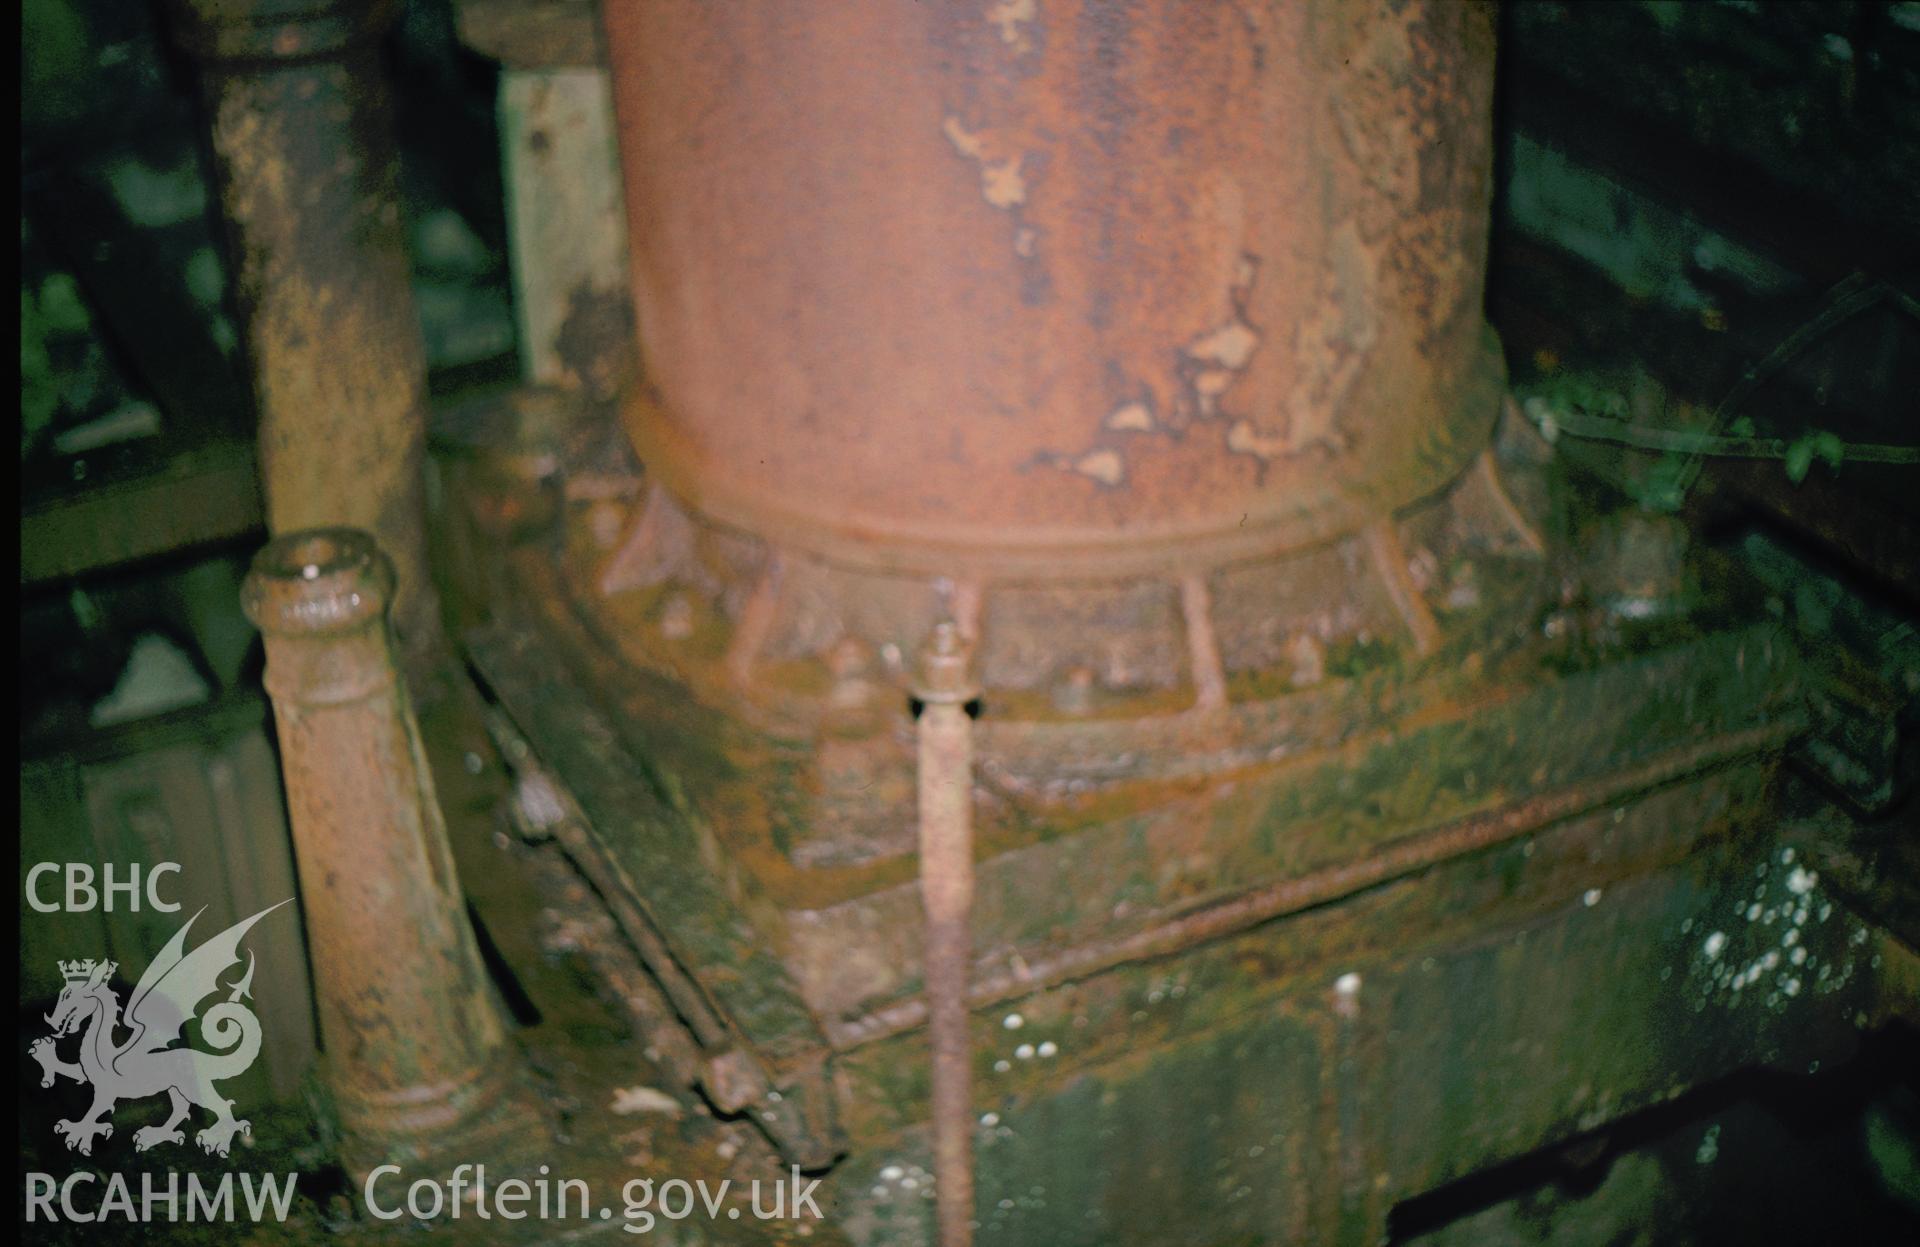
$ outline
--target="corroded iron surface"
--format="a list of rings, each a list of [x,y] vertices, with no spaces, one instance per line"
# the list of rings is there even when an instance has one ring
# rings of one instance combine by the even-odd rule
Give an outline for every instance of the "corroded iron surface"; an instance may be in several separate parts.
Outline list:
[[[240,302],[260,421],[259,451],[270,527],[275,533],[338,524],[375,533],[400,570],[395,624],[408,654],[426,652],[437,638],[437,613],[426,560],[424,481],[424,349],[414,305],[398,197],[398,163],[378,45],[398,6],[384,0],[173,0],[177,39],[202,62],[223,210],[234,240]]]
[[[1026,1242],[1377,1241],[1394,1202],[1531,1148],[1579,1135],[1746,1064],[1834,1062],[1854,1030],[1898,1011],[1903,971],[1800,836],[1773,837],[1780,758],[1812,735],[1824,683],[1792,627],[1752,610],[1747,564],[1698,547],[1622,543],[1620,517],[1573,504],[1559,468],[1511,428],[1439,497],[1394,514],[1391,530],[1209,571],[1069,587],[857,573],[692,520],[592,439],[558,439],[538,487],[551,527],[520,527],[485,547],[494,621],[469,639],[476,666],[566,805],[596,890],[633,895],[618,934],[650,966],[703,984],[726,1033],[770,1075],[756,1115],[803,1105],[846,1143],[832,1176],[847,1233],[865,1245],[933,1242],[936,1088],[929,1022],[940,953],[927,942],[914,854],[915,744],[897,651],[949,613],[977,648],[984,711],[974,727],[972,963],[965,969],[978,1236]],[[473,520],[529,511],[532,487],[473,473]]]
[[[384,1163],[430,1165],[439,1157],[467,1160],[504,1140],[536,1141],[543,1136],[541,1112],[512,1064],[511,1048],[469,922],[419,735],[389,644],[388,613],[395,585],[392,565],[364,532],[331,528],[279,536],[259,553],[244,588],[245,611],[266,638],[266,685],[273,699],[328,1075],[344,1131],[343,1160],[358,1175]]]
[[[581,466],[559,481],[560,455],[544,456],[545,483],[513,484],[498,447],[480,455],[499,485],[468,493],[477,522],[494,527],[500,514],[550,514],[549,493],[577,500],[581,514],[560,560],[567,591],[619,641],[626,660],[682,679],[704,699],[781,734],[803,739],[826,728],[823,753],[838,754],[848,796],[865,789],[871,754],[858,746],[882,689],[908,685],[907,661],[939,617],[953,617],[976,642],[978,678],[997,723],[1064,718],[1094,723],[1138,718],[1163,724],[1136,741],[1172,767],[1224,746],[1241,706],[1286,688],[1311,689],[1344,669],[1398,662],[1442,663],[1500,588],[1524,581],[1543,593],[1549,499],[1523,425],[1507,421],[1494,445],[1437,496],[1337,541],[1210,569],[1190,568],[1072,585],[1034,585],[1016,580],[900,575],[848,567],[700,520],[645,475]],[[870,800],[829,798],[825,819],[851,844],[872,821]]]
[[[647,465],[698,511],[840,561],[921,572],[1055,578],[1222,561],[1348,534],[1439,487],[1484,445],[1497,398],[1485,384],[1499,369],[1479,314],[1490,176],[1491,11],[1481,4],[1096,2],[791,4],[667,1],[605,5],[631,221],[634,299],[649,385],[633,392],[626,424]]]
[[[1381,1241],[1392,1202],[1747,1064],[1836,1050],[1881,988],[1864,927],[1790,871],[1799,845],[1765,835],[1785,754],[1822,724],[1802,649],[1716,553],[1575,498],[1550,446],[1502,407],[1498,353],[1480,321],[1492,22],[1480,4],[1048,2],[807,5],[620,0],[604,7],[625,173],[641,370],[616,431],[593,420],[471,439],[464,507],[490,622],[468,637],[475,667],[566,815],[551,832],[612,917],[607,953],[634,953],[687,1023],[681,1077],[755,1113],[788,1156],[833,1154],[857,1242],[924,1244],[935,1227],[925,1165],[951,1205],[955,1157],[972,1154],[974,1220],[1010,1241]],[[972,646],[983,714],[962,739],[906,712],[913,654],[944,619]],[[1826,734],[1874,745],[1880,700],[1836,703]],[[964,746],[974,776],[965,800],[927,800]],[[973,849],[960,861],[948,836],[964,807]]]

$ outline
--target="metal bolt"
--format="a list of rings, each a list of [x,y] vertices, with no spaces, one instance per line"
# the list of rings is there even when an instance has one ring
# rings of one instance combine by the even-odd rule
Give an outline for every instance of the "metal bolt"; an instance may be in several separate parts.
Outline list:
[[[971,649],[952,620],[943,620],[934,627],[920,654],[920,679],[914,691],[916,696],[925,704],[964,704],[978,696],[978,689],[971,677]]]

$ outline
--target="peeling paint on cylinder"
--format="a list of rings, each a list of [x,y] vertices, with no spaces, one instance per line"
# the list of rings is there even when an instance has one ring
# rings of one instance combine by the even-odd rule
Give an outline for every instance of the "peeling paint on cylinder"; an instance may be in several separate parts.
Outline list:
[[[1478,3],[1112,3],[803,5],[664,0],[605,8],[628,194],[634,301],[649,383],[630,396],[626,423],[649,468],[706,514],[845,561],[910,570],[1042,577],[1106,573],[1267,553],[1355,530],[1447,482],[1487,441],[1499,364],[1479,313],[1490,180],[1491,8]]]

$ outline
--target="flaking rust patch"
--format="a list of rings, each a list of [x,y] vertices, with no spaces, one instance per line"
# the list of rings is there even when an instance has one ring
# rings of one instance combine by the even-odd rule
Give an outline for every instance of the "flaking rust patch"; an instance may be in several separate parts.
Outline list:
[[[1260,333],[1247,321],[1245,307],[1258,267],[1254,256],[1242,254],[1235,263],[1229,297],[1231,315],[1225,322],[1201,335],[1182,348],[1197,416],[1205,418],[1215,415],[1217,400],[1234,382],[1249,364],[1261,341]]]
[[[1346,442],[1334,423],[1380,334],[1373,293],[1379,278],[1379,254],[1362,240],[1356,226],[1349,220],[1333,231],[1330,272],[1323,280],[1321,296],[1309,316],[1300,323],[1295,341],[1301,376],[1282,404],[1287,423],[1281,431],[1268,430],[1249,418],[1237,419],[1227,430],[1226,443],[1228,450],[1266,460],[1301,453],[1316,444],[1339,450]]]
[[[992,138],[984,132],[970,132],[951,114],[943,122],[943,131],[955,151],[978,166],[983,200],[996,209],[1010,211],[1026,202],[1026,184],[1021,171],[1023,155],[995,159],[991,154]]]
[[[1483,237],[1484,209],[1474,210],[1477,192],[1468,191],[1484,176],[1476,143],[1437,143],[1434,136],[1472,133],[1476,95],[1462,80],[1459,63],[1435,49],[1432,16],[1421,4],[1396,9],[1356,6],[1343,39],[1332,102],[1353,191],[1344,200],[1365,242],[1386,257],[1387,270],[1412,302],[1425,343],[1478,298],[1476,237]]]
[[[1110,447],[1097,446],[1081,453],[1045,451],[1037,453],[1029,462],[1029,466],[1043,466],[1083,476],[1104,488],[1117,488],[1125,483],[1126,475],[1126,463],[1120,452]]]
[[[1187,357],[1203,365],[1203,373],[1237,372],[1245,368],[1259,342],[1259,335],[1249,326],[1237,318],[1188,344],[1184,351]]]
[[[1386,198],[1382,205],[1359,201],[1363,231],[1371,237],[1391,223],[1391,214],[1380,210],[1388,206],[1401,212],[1412,211],[1420,201],[1421,153],[1425,143],[1418,129],[1422,114],[1417,91],[1414,25],[1426,19],[1416,6],[1395,11],[1356,11],[1353,15],[1359,27],[1352,32],[1334,94],[1335,114],[1341,138],[1361,175]]]
[[[1017,55],[1023,55],[1032,50],[1033,44],[1027,28],[1038,17],[1038,0],[1003,0],[988,8],[987,21],[999,30],[1001,40]]]
[[[1120,405],[1109,414],[1104,423],[1107,429],[1117,431],[1151,432],[1156,426],[1152,410],[1145,401],[1135,400]]]
[[[1293,452],[1292,440],[1285,434],[1263,434],[1252,421],[1243,418],[1235,421],[1228,429],[1226,437],[1227,448],[1233,453],[1249,455],[1265,460]]]
[[[1118,487],[1125,479],[1125,464],[1119,453],[1109,448],[1098,448],[1081,456],[1071,464],[1074,470],[1107,487]]]

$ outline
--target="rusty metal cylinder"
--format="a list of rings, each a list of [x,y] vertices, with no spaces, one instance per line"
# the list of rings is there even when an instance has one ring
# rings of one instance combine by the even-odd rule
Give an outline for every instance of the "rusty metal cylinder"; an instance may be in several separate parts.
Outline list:
[[[381,1163],[416,1164],[537,1119],[510,1067],[512,1051],[467,915],[417,727],[389,640],[388,612],[395,586],[394,569],[367,533],[325,528],[277,537],[257,555],[243,590],[247,616],[264,635],[267,658],[265,681],[275,712],[328,1076],[344,1131],[346,1165],[359,1174]]]
[[[398,192],[398,160],[379,45],[398,8],[393,0],[173,0],[176,40],[202,64],[223,213],[231,234],[240,308],[260,419],[259,448],[270,529],[276,533],[339,524],[371,530],[395,561],[401,578],[394,622],[409,656],[431,650],[439,634],[425,541],[425,352],[413,298]]]
[[[781,0],[607,0],[605,16],[627,186],[634,301],[647,381],[627,402],[627,428],[650,472],[705,515],[837,560],[886,570],[1056,579],[1185,568],[1281,550],[1349,532],[1444,485],[1485,443],[1497,409],[1500,362],[1480,312],[1491,179],[1492,11],[1478,0],[887,0],[858,4],[791,4]]]

